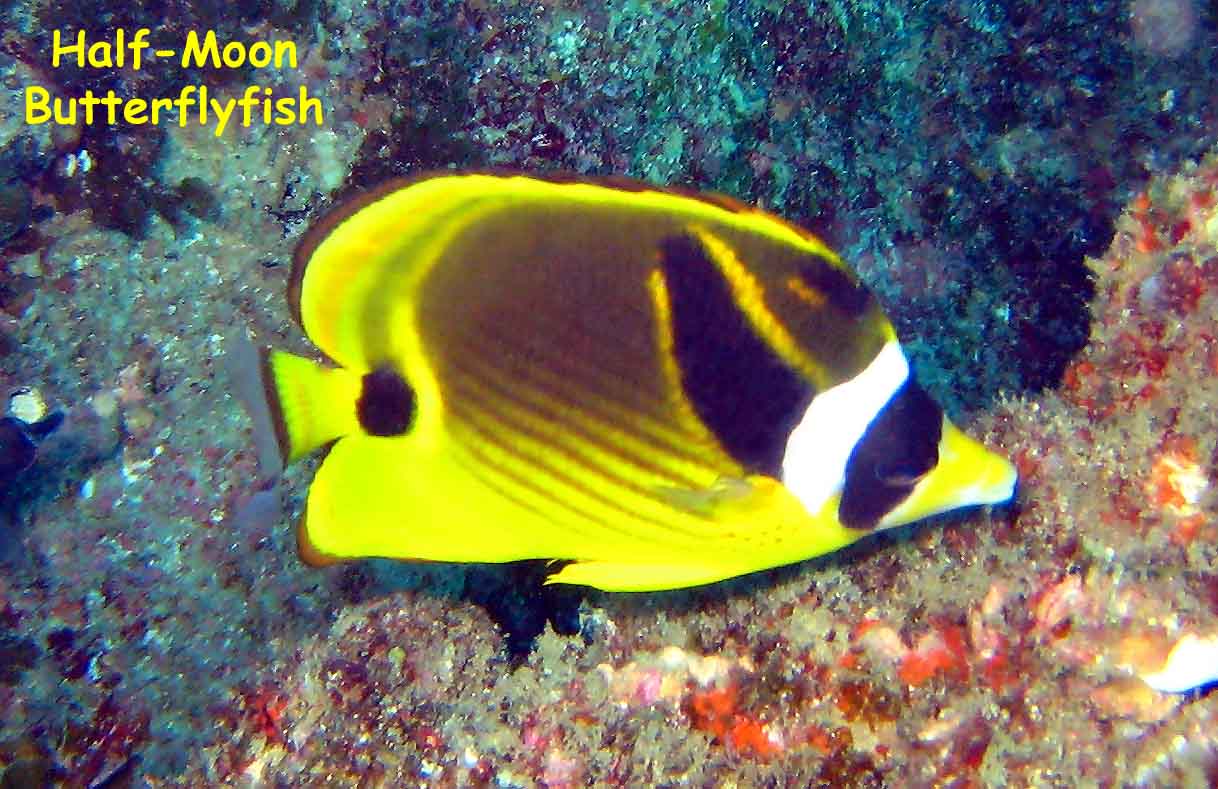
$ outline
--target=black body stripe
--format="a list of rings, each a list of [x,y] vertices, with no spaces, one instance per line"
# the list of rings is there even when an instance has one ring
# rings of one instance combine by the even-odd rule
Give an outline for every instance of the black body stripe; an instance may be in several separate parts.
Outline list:
[[[856,529],[870,529],[909,496],[919,479],[937,465],[943,421],[942,410],[911,376],[893,396],[871,423],[854,449],[847,463],[839,506],[839,519],[844,526]]]
[[[700,418],[729,454],[750,471],[779,477],[789,435],[815,394],[812,384],[791,368],[758,336],[736,303],[729,284],[697,239],[686,235],[667,238],[661,244],[661,264],[670,301],[674,353],[685,394]]]

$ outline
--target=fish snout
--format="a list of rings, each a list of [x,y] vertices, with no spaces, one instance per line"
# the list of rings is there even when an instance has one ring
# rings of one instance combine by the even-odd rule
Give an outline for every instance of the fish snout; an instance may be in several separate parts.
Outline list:
[[[944,416],[937,463],[918,483],[911,495],[880,522],[879,528],[894,527],[959,508],[1006,503],[1014,496],[1018,477],[1016,468],[1012,462],[966,434]]]

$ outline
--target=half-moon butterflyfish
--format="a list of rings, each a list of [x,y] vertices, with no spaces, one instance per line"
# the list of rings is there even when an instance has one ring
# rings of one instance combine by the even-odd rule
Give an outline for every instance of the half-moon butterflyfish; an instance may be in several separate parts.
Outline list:
[[[288,463],[327,447],[308,491],[297,537],[302,557],[313,563],[368,557],[457,562],[555,561],[549,581],[637,592],[700,585],[826,554],[876,532],[957,508],[1010,500],[1017,479],[1013,464],[960,431],[915,380],[892,324],[849,267],[816,236],[764,211],[719,196],[656,187],[624,179],[547,179],[520,175],[444,173],[385,185],[333,210],[307,231],[296,251],[288,292],[292,312],[325,361],[272,350],[262,356],[263,383],[279,454]]]

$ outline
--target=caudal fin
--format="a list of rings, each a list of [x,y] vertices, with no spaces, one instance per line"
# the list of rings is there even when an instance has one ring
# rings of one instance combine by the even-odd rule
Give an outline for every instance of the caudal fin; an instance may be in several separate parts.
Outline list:
[[[278,474],[285,465],[358,428],[355,408],[360,384],[358,377],[343,369],[324,367],[309,359],[270,349],[256,349],[243,331],[229,338],[225,362],[232,391],[250,416],[260,465],[267,473]]]
[[[356,409],[361,390],[361,378],[342,368],[325,367],[309,359],[277,350],[268,350],[263,353],[261,366],[265,395],[281,457],[290,463],[343,436],[360,430]]]

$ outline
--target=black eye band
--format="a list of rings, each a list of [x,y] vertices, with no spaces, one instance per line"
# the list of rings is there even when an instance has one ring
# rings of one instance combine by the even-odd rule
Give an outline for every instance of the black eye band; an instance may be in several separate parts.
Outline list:
[[[844,485],[839,506],[839,519],[847,528],[872,529],[887,514],[908,497],[919,480],[937,464],[943,420],[941,409],[911,377],[902,385],[867,428],[862,438],[852,452],[846,466]]]

